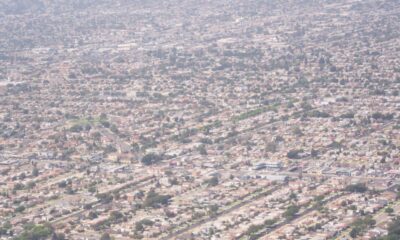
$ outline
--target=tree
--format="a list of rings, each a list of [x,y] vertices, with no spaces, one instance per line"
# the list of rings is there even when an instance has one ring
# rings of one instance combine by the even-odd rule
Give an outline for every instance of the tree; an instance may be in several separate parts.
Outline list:
[[[28,224],[24,226],[24,230],[19,236],[14,239],[16,240],[44,240],[49,238],[54,233],[54,229],[49,223],[45,223],[43,224],[36,225],[32,224]]]
[[[251,224],[253,225],[250,225],[245,234],[248,235],[252,236],[253,235],[255,234],[263,228],[263,225],[257,225]]]
[[[385,114],[378,112],[376,112],[372,114],[371,117],[376,120],[392,120],[394,116],[393,112],[392,114],[387,113],[389,114]]]
[[[169,202],[172,197],[169,195],[162,195],[155,192],[154,189],[151,189],[147,194],[146,198],[144,202],[144,205],[147,207],[157,208],[164,205],[164,206],[169,204]]]
[[[73,195],[75,192],[74,188],[73,190],[71,186],[67,186],[65,189],[65,193],[71,195]]]
[[[110,144],[109,144],[105,147],[104,151],[106,155],[107,154],[117,152],[117,149],[113,146]]]
[[[331,116],[328,113],[319,111],[317,110],[316,110],[309,112],[307,115],[307,116],[317,118],[327,118]]]
[[[296,205],[292,205],[290,206],[289,206],[283,214],[283,218],[284,217],[288,220],[289,220],[293,219],[298,212],[299,212],[300,208],[300,207]]]
[[[67,182],[66,181],[62,181],[58,183],[58,186],[61,188],[65,188],[67,186]]]
[[[301,158],[299,154],[303,152],[302,150],[291,150],[287,153],[287,157],[290,159],[299,159]]]
[[[17,183],[15,184],[13,189],[16,191],[24,189],[25,186],[21,183]]]
[[[12,226],[10,222],[8,221],[4,223],[0,228],[0,238],[2,235],[6,235],[12,228]]]
[[[97,191],[96,187],[92,185],[92,186],[89,187],[88,190],[90,193],[95,193]]]
[[[201,145],[200,145],[198,149],[201,156],[202,154],[203,156],[208,154],[207,153],[207,152],[204,144],[203,144]]]
[[[146,165],[147,166],[154,164],[162,160],[162,157],[160,155],[153,153],[149,153],[145,155],[141,160],[142,164]]]
[[[131,152],[139,152],[140,148],[140,145],[137,143],[132,143],[131,146]]]
[[[350,232],[350,236],[353,238],[355,238],[367,229],[375,225],[376,223],[376,221],[370,216],[366,216],[366,217],[358,219],[352,224],[353,226],[352,230]]]
[[[277,150],[277,144],[273,142],[270,142],[266,144],[266,146],[265,150],[268,152],[275,153]]]
[[[304,134],[300,128],[299,127],[295,127],[293,130],[293,134],[296,136],[300,137],[304,135]]]
[[[144,226],[151,226],[155,223],[154,222],[148,219],[142,219],[141,221],[137,222],[136,221],[135,227],[135,231],[140,231],[140,232],[144,230]]]
[[[25,209],[26,208],[22,205],[20,206],[18,206],[15,210],[15,212],[20,213],[24,211]]]
[[[289,199],[292,200],[298,201],[297,200],[297,195],[293,192],[289,195]]]
[[[117,211],[113,211],[111,212],[109,217],[110,221],[115,222],[123,218],[123,214],[121,212]]]
[[[37,177],[39,175],[39,171],[35,166],[32,171],[32,176]]]
[[[360,230],[357,228],[353,228],[350,232],[350,237],[355,238],[360,234]]]
[[[21,180],[24,180],[26,178],[26,174],[25,173],[21,173],[19,176],[20,181]]]
[[[347,112],[349,113],[345,113],[341,115],[340,114],[340,118],[347,118],[351,119],[354,118],[355,114],[352,112]]]
[[[400,218],[397,218],[389,225],[388,230],[389,236],[395,236],[399,237],[396,239],[400,239]]]
[[[100,120],[106,120],[107,118],[107,114],[103,113],[101,113],[100,116]]]
[[[110,130],[114,133],[118,134],[119,132],[118,128],[114,125],[111,125],[110,128]]]
[[[317,158],[319,154],[319,151],[314,149],[311,150],[311,155],[313,158]]]
[[[394,209],[390,207],[387,207],[385,210],[386,213],[390,215],[391,214],[394,212]]]
[[[84,130],[83,126],[82,126],[78,124],[74,125],[70,128],[71,133],[72,132],[77,132],[75,133],[80,132]]]
[[[276,143],[283,142],[285,141],[283,137],[281,136],[276,136],[274,140]]]
[[[219,184],[219,180],[217,176],[214,176],[212,177],[205,182],[209,185],[207,186],[215,186]]]
[[[94,220],[92,219],[96,219],[98,216],[98,214],[96,212],[92,211],[90,211],[88,215],[88,218]]]
[[[86,204],[82,207],[86,210],[92,209],[92,204],[88,203],[89,204]]]
[[[109,233],[103,233],[100,239],[101,240],[111,240],[111,237]]]
[[[66,238],[64,234],[62,233],[53,233],[52,238],[51,236],[51,240],[65,240]]]
[[[216,214],[219,208],[219,206],[215,204],[209,206],[209,211],[211,215]]]
[[[356,184],[352,184],[348,186],[347,186],[345,190],[350,192],[357,193],[363,193],[367,191],[368,189],[364,183],[358,183]]]
[[[105,193],[99,193],[101,194],[97,194],[96,197],[104,204],[110,203],[113,199],[113,196],[111,194]]]

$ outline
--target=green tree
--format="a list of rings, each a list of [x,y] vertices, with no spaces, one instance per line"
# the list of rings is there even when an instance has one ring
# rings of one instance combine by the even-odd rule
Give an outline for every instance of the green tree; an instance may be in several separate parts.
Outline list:
[[[117,211],[112,211],[110,214],[109,219],[111,222],[115,222],[118,221],[123,218],[123,214],[121,212]]]
[[[65,188],[67,186],[67,182],[66,181],[62,181],[58,183],[58,186],[61,188]]]
[[[96,187],[92,185],[92,186],[89,187],[88,190],[90,193],[95,193],[97,191]]]
[[[98,215],[96,212],[92,211],[90,211],[88,215],[88,218],[91,219],[95,219],[99,216]]]
[[[17,183],[15,184],[13,189],[16,191],[24,189],[25,186],[21,183]]]
[[[111,237],[109,233],[103,233],[101,237],[100,236],[100,240],[111,240]]]
[[[105,193],[99,193],[101,194],[97,194],[96,197],[104,204],[110,203],[113,199],[113,196],[111,194]]]
[[[284,217],[288,220],[292,220],[296,215],[299,212],[300,208],[300,207],[296,205],[293,205],[289,206],[283,214],[283,218]]]
[[[217,186],[219,184],[219,180],[217,176],[214,176],[212,177],[205,182],[209,185],[207,186]]]
[[[202,155],[204,155],[202,156],[207,155],[207,151],[204,144],[203,144],[201,145],[200,145],[198,149],[201,156]]]
[[[386,213],[388,214],[392,214],[394,211],[394,209],[390,207],[387,207],[385,210]]]
[[[360,229],[358,228],[353,228],[350,232],[350,237],[355,238],[360,234]]]
[[[162,156],[159,155],[154,153],[149,153],[145,155],[141,160],[142,164],[146,165],[147,166],[154,164],[162,160]]]
[[[219,206],[215,204],[211,205],[209,207],[209,213],[212,215],[217,213],[219,208]]]
[[[33,224],[28,224],[24,226],[24,230],[20,235],[15,238],[15,240],[44,240],[49,238],[54,233],[54,229],[53,228],[49,223],[44,223],[46,224],[41,224],[37,225]]]
[[[144,202],[144,205],[147,207],[157,208],[164,205],[164,206],[169,204],[171,197],[170,195],[162,195],[155,192],[154,189],[151,189],[147,194],[146,198]]]
[[[356,184],[352,184],[348,186],[347,186],[345,190],[350,192],[363,193],[367,191],[368,189],[365,184],[366,183],[358,183]]]
[[[35,166],[32,171],[32,176],[33,176],[37,177],[39,175],[39,171]]]
[[[26,208],[22,205],[20,206],[18,206],[15,210],[15,212],[20,213],[24,211],[25,209]]]

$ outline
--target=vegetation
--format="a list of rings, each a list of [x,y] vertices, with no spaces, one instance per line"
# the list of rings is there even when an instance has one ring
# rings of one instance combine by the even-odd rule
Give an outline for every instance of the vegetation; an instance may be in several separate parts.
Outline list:
[[[68,184],[67,181],[62,181],[58,183],[58,186],[61,188],[65,188],[67,185]]]
[[[97,194],[96,197],[103,203],[105,203],[103,204],[109,203],[113,200],[113,196],[111,194],[103,193],[99,193],[101,194]]]
[[[298,137],[304,136],[304,134],[300,128],[299,127],[295,127],[293,130],[293,134]]]
[[[203,144],[198,147],[198,148],[200,155],[203,155],[204,156],[208,154],[204,144]]]
[[[265,220],[262,224],[254,225],[254,224],[250,226],[244,234],[246,236],[250,236],[250,239],[256,238],[257,235],[256,234],[266,227],[270,227],[274,225],[274,224],[279,220],[275,218],[273,219],[269,219]]]
[[[38,171],[37,167],[34,167],[32,171],[32,176],[37,177],[39,174],[39,169]]]
[[[6,235],[11,232],[12,232],[12,226],[10,222],[6,222],[1,226],[0,227],[0,238],[2,235]]]
[[[356,220],[352,225],[352,229],[350,232],[350,236],[353,238],[355,238],[370,227],[374,226],[376,223],[376,221],[370,216],[366,216],[366,217]]]
[[[24,184],[20,183],[17,183],[15,184],[13,189],[16,191],[21,190],[25,188]]]
[[[306,115],[307,117],[320,118],[327,118],[331,116],[327,113],[316,110],[314,110],[312,111],[307,113]]]
[[[184,143],[192,141],[189,138],[194,135],[197,134],[198,130],[199,129],[193,128],[191,129],[185,129],[178,134],[173,136],[172,139],[178,142]]]
[[[377,240],[396,240],[400,239],[400,218],[397,218],[389,225],[388,230],[388,235],[383,237],[378,238]]]
[[[75,132],[88,131],[92,128],[91,127],[89,124],[82,125],[80,124],[76,124],[74,125],[70,128],[71,133],[72,132]]]
[[[146,207],[159,208],[157,207],[168,205],[171,198],[171,196],[169,195],[162,195],[155,192],[154,189],[151,189],[147,194],[146,198],[144,202],[144,206]]]
[[[20,235],[15,238],[15,240],[42,240],[47,239],[54,234],[54,230],[52,227],[49,223],[45,223],[43,224],[36,225],[32,224],[28,224],[24,226],[24,230]]]
[[[216,214],[218,212],[219,208],[219,206],[215,204],[211,205],[209,207],[209,213],[212,215]]]
[[[348,186],[347,186],[345,190],[350,192],[357,193],[363,193],[367,191],[368,189],[364,183],[358,183],[356,184],[352,184]]]
[[[25,209],[26,208],[22,205],[18,206],[15,210],[15,212],[20,213],[24,211]]]
[[[376,112],[372,114],[371,117],[376,120],[392,120],[394,118],[394,114],[388,114],[390,113],[385,114],[378,112]]]
[[[208,135],[212,129],[221,127],[222,126],[222,122],[218,120],[217,120],[212,123],[204,126],[199,130],[203,131],[204,134]]]
[[[219,180],[217,176],[214,176],[209,179],[204,182],[209,186],[217,186],[219,184]]]
[[[385,210],[386,213],[388,214],[392,214],[394,211],[394,209],[390,207],[387,207]]]
[[[121,221],[124,217],[124,216],[121,212],[117,211],[112,211],[110,214],[109,218],[107,219],[112,223],[117,223]]]
[[[163,158],[161,155],[160,155],[153,153],[150,153],[146,154],[143,158],[142,156],[141,163],[147,166],[152,165],[164,159]]]
[[[101,240],[111,240],[112,239],[109,233],[106,233],[102,234],[102,235],[100,239]]]
[[[240,115],[233,118],[234,121],[239,121],[247,119],[261,114],[267,111],[267,109],[265,108],[260,108],[252,110],[251,110],[241,114]]]
[[[303,152],[303,150],[291,150],[287,153],[287,157],[290,159],[299,159],[302,157],[299,154]]]
[[[98,216],[98,214],[96,212],[92,211],[90,211],[88,215],[88,218],[94,220],[92,219],[96,219]]]
[[[277,152],[277,148],[278,148],[277,144],[273,142],[270,142],[266,144],[266,146],[265,150],[268,152],[274,153]]]
[[[154,222],[148,219],[144,219],[138,222],[136,222],[135,227],[135,231],[141,231],[139,232],[143,231],[145,226],[151,226],[155,223]]]
[[[293,205],[289,206],[283,214],[283,217],[287,219],[288,220],[292,220],[296,215],[298,213],[300,209],[300,207],[296,205]]]
[[[345,113],[341,115],[340,114],[340,118],[346,118],[350,119],[354,118],[355,114],[351,112],[347,112],[349,113]]]

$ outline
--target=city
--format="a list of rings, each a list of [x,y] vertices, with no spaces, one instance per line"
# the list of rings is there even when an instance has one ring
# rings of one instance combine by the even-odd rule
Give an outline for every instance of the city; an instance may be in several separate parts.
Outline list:
[[[400,238],[400,5],[399,0],[219,0],[159,0],[155,1],[137,0],[2,0],[0,8],[0,239],[200,239],[331,240],[358,239],[391,240]]]

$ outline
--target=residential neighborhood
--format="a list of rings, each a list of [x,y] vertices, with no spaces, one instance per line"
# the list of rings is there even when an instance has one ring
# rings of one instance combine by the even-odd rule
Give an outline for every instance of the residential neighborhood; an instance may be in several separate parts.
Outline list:
[[[398,0],[218,0],[156,0],[1,0],[0,5],[0,239],[66,239],[81,240],[132,239],[321,240],[385,240],[400,239],[400,63],[400,4]]]

